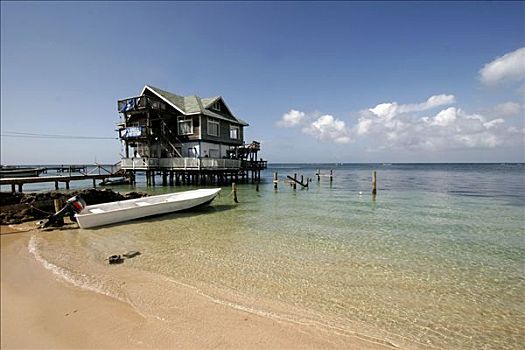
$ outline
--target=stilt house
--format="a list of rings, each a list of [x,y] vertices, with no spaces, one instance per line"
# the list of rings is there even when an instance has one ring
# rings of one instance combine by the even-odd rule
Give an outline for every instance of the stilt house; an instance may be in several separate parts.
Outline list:
[[[146,84],[139,96],[118,100],[118,111],[121,115],[121,121],[118,125],[119,138],[122,140],[126,156],[121,160],[121,168],[133,177],[136,171],[146,171],[148,177],[160,171],[165,177],[170,174],[170,183],[174,175],[177,180],[208,182],[239,178],[248,179],[250,171],[252,180],[260,178],[260,170],[266,168],[266,162],[257,158],[261,145],[255,141],[249,144],[244,143],[244,129],[248,124],[234,115],[221,97],[201,98],[197,96],[180,96]]]

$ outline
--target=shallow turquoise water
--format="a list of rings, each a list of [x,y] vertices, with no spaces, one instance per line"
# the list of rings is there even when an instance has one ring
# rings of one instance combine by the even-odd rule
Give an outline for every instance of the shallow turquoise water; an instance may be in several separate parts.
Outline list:
[[[178,213],[92,230],[66,231],[47,236],[41,244],[44,258],[78,274],[86,274],[85,266],[68,256],[88,255],[94,261],[124,249],[137,249],[143,252],[140,258],[125,263],[128,267],[157,274],[178,282],[198,288],[213,297],[274,315],[286,314],[288,318],[312,322],[342,333],[358,333],[410,348],[519,349],[525,342],[525,277],[525,165],[347,165],[335,167],[333,183],[324,177],[318,182],[314,175],[316,168],[329,169],[327,165],[283,165],[266,170],[258,193],[253,185],[239,185],[239,204],[234,204],[227,186],[210,207],[186,213]],[[313,178],[309,188],[294,190],[283,181],[275,191],[271,182],[272,171],[278,171],[281,180],[295,172]],[[374,198],[370,193],[371,170],[378,170],[378,195]],[[137,188],[154,194],[186,188]],[[97,273],[92,272],[90,283],[107,284],[108,279],[97,281]],[[143,303],[140,297],[127,298],[130,303]],[[127,190],[127,185],[116,189]]]

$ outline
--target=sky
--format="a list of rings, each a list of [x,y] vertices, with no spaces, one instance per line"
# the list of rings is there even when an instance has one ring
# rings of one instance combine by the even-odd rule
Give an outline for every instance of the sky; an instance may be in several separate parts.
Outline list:
[[[117,99],[139,95],[144,85],[149,84],[180,95],[222,96],[234,114],[251,125],[245,129],[245,141],[260,140],[263,158],[275,163],[294,162],[525,162],[525,2],[75,2],[15,2],[1,1],[1,164],[116,163],[123,151],[115,130],[120,118],[116,108]]]

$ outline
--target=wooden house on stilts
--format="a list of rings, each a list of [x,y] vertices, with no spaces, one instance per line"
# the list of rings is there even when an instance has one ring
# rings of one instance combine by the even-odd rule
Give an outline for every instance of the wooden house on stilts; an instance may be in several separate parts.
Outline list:
[[[232,182],[259,181],[261,170],[266,168],[267,162],[257,158],[261,145],[255,141],[249,144],[244,143],[244,129],[248,124],[234,116],[222,97],[202,98],[195,96],[180,96],[146,84],[139,96],[118,100],[118,111],[122,117],[118,127],[119,137],[123,144],[125,154],[121,161],[121,169],[134,181],[137,172],[145,172],[148,185],[155,185],[155,175],[162,175],[162,185],[185,184],[218,184]]]

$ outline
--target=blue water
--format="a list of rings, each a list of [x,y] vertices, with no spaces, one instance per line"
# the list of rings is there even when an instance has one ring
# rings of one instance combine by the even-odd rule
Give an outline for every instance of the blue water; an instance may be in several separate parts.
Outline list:
[[[91,276],[90,283],[105,285],[116,295],[127,295],[127,301],[144,312],[163,312],[151,302],[154,292],[138,295],[131,293],[129,287],[114,287],[117,275],[107,276],[101,261],[105,256],[125,247],[140,249],[145,254],[125,265],[137,271],[153,273],[164,278],[197,288],[213,298],[254,310],[260,313],[317,325],[342,334],[358,334],[407,348],[518,349],[525,343],[525,164],[284,164],[271,166],[264,172],[258,193],[254,184],[238,185],[239,204],[233,203],[228,185],[209,208],[131,222],[93,230],[61,231],[44,238],[42,256],[63,269]],[[191,187],[146,187],[140,177],[137,187],[124,186],[114,187],[118,191],[139,190],[154,194],[187,189]],[[286,180],[286,174],[312,178],[308,188],[294,190]],[[317,168],[326,174],[333,168],[333,182],[324,176],[318,181],[315,174]],[[372,171],[377,171],[377,197],[371,194]],[[276,191],[272,182],[273,172],[278,172],[280,182]],[[91,257],[87,264],[76,259],[78,255]],[[169,286],[164,286],[164,293],[169,296]]]

